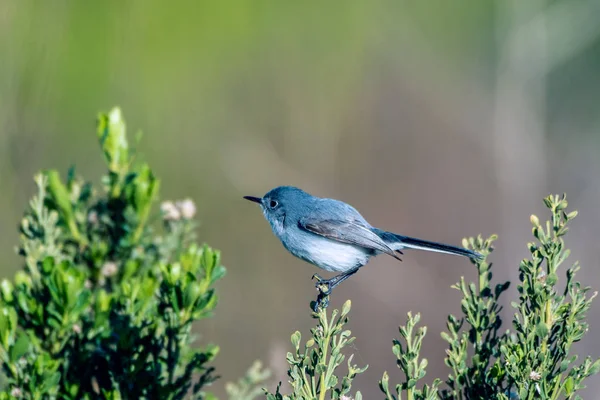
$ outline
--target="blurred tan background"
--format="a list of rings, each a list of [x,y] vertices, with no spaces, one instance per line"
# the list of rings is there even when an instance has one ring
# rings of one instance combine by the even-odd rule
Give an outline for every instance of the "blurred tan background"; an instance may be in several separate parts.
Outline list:
[[[600,3],[595,0],[343,1],[320,2],[246,1],[106,1],[100,2],[0,0],[0,275],[11,276],[22,264],[12,250],[18,240],[17,223],[33,190],[32,175],[41,168],[77,166],[80,173],[97,181],[104,168],[94,131],[96,112],[121,105],[132,137],[139,128],[145,132],[140,150],[162,180],[162,199],[190,196],[198,202],[201,239],[222,250],[228,276],[219,285],[221,299],[216,317],[198,327],[205,341],[215,341],[223,347],[216,364],[221,377],[214,390],[222,395],[224,381],[238,379],[255,358],[264,360],[284,382],[290,333],[299,328],[305,335],[312,324],[307,306],[316,293],[309,277],[317,270],[285,253],[256,206],[241,199],[241,195],[261,195],[278,184],[297,185],[319,196],[339,198],[356,206],[373,225],[400,233],[459,245],[462,236],[500,234],[493,258],[497,280],[515,279],[530,236],[529,214],[538,213],[546,219],[541,199],[548,193],[568,193],[571,207],[580,211],[566,242],[583,266],[579,279],[600,289],[597,243],[600,232],[600,113]],[[355,383],[367,399],[379,398],[377,382],[385,368],[398,379],[391,343],[408,310],[421,312],[430,332],[425,345],[430,364],[428,380],[448,375],[442,361],[445,347],[439,335],[448,313],[459,313],[459,293],[449,287],[463,275],[473,280],[475,269],[464,259],[407,251],[402,264],[386,256],[376,259],[334,292],[333,307],[352,298],[351,328],[357,336],[355,362],[371,366]],[[600,357],[600,303],[590,313],[590,332],[578,352]],[[600,378],[593,378],[588,393],[600,390]],[[505,300],[517,296],[514,283]]]

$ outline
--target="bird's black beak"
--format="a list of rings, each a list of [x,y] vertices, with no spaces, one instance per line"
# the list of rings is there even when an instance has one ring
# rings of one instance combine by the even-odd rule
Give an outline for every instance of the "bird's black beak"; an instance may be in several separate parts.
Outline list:
[[[262,199],[260,198],[255,197],[251,196],[244,196],[243,198],[250,201],[260,204],[262,204]]]

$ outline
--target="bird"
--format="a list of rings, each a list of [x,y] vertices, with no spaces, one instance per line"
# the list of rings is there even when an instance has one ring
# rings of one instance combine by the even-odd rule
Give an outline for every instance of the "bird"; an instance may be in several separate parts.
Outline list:
[[[323,270],[338,274],[329,279],[324,279],[316,273],[312,277],[317,279],[316,287],[320,292],[320,299],[330,294],[332,290],[368,263],[371,258],[384,253],[400,262],[403,249],[415,249],[461,256],[476,260],[484,257],[480,254],[469,249],[392,233],[372,226],[354,207],[340,200],[316,197],[294,186],[279,186],[266,193],[263,197],[245,196],[243,198],[259,205],[274,234],[291,254]]]

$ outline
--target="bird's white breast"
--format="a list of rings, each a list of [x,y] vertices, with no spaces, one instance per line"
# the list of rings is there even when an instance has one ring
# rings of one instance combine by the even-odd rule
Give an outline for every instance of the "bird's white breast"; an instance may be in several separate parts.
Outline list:
[[[305,241],[301,249],[288,249],[295,255],[329,272],[345,272],[362,265],[366,264],[370,257],[370,254],[365,249],[349,244],[334,241],[329,239],[313,236],[311,240]]]

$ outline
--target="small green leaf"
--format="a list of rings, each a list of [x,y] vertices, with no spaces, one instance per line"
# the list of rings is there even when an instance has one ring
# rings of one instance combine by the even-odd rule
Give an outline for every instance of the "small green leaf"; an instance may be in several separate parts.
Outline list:
[[[76,221],[69,193],[66,187],[61,180],[58,171],[54,170],[50,170],[45,173],[48,184],[48,192],[50,196],[55,203],[71,234],[76,241],[81,241],[82,239]]]
[[[184,301],[184,308],[191,310],[194,306],[201,294],[201,289],[200,285],[196,282],[189,282],[185,290]]]
[[[129,162],[128,147],[128,143],[126,135],[126,126],[122,116],[120,108],[116,107],[107,114],[100,114],[98,120],[97,134],[107,162],[108,162],[110,171],[119,174],[125,171]]]
[[[9,280],[5,279],[1,282],[0,286],[0,290],[1,292],[2,298],[5,302],[9,303],[13,301],[13,286],[12,284]]]
[[[42,384],[46,391],[57,386],[61,378],[61,374],[58,372],[47,374]]]
[[[545,338],[548,334],[548,328],[546,324],[542,320],[536,327],[536,335],[540,338]]]
[[[338,380],[337,376],[333,375],[331,375],[326,385],[328,389],[336,386],[338,382]]]
[[[21,332],[18,337],[14,345],[11,347],[10,356],[11,361],[14,363],[18,362],[21,357],[27,353],[29,349],[30,343],[28,336],[23,332]]]
[[[598,360],[596,360],[591,366],[589,370],[590,375],[594,375],[598,373],[600,370],[600,359]]]
[[[574,382],[573,377],[569,377],[565,380],[564,385],[564,387],[565,395],[570,396],[573,392],[574,386]]]
[[[347,315],[350,312],[351,308],[351,302],[352,301],[348,300],[343,304],[342,309],[341,316],[343,317]]]
[[[298,331],[296,331],[291,337],[291,341],[295,349],[298,351],[301,338],[301,333]]]

